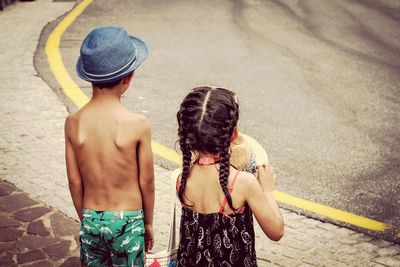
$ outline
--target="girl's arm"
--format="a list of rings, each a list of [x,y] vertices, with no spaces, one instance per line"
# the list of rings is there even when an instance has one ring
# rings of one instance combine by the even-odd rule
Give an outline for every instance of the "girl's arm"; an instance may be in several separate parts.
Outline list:
[[[264,232],[270,239],[276,241],[280,240],[284,233],[284,224],[281,212],[272,194],[275,184],[275,175],[270,165],[257,165],[258,173],[258,181],[254,176],[250,175],[246,182],[245,198],[253,213],[257,221]]]

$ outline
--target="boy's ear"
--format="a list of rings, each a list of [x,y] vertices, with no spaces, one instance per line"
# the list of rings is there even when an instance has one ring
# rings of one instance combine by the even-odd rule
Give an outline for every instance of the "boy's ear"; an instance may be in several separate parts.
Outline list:
[[[132,79],[134,75],[134,72],[132,72],[132,73],[122,79],[122,83],[125,85],[129,85],[130,84]]]
[[[231,143],[235,141],[234,140],[238,137],[238,128],[236,125],[235,127],[232,134],[231,138],[230,142],[231,140]]]

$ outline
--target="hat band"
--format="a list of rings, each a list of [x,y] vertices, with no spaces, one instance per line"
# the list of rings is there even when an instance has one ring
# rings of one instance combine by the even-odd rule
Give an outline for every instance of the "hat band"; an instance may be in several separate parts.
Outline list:
[[[123,72],[128,69],[136,62],[136,59],[137,57],[135,52],[135,56],[124,66],[118,70],[110,73],[104,74],[93,74],[86,71],[85,72],[84,65],[82,69],[86,76],[90,78],[97,79],[97,78],[101,79],[105,79],[115,75],[119,73]]]

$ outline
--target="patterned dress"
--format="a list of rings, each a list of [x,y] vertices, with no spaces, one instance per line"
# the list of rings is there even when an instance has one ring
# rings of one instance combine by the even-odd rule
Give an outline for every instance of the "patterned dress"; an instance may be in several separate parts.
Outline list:
[[[182,207],[182,211],[180,227],[180,243],[177,258],[177,266],[200,266],[215,267],[219,266],[223,267],[236,266],[252,267],[257,265],[255,246],[255,238],[252,211],[247,204],[239,211],[228,216],[223,214],[223,209],[226,204],[226,198],[221,206],[220,212],[216,213],[198,213],[185,206]]]

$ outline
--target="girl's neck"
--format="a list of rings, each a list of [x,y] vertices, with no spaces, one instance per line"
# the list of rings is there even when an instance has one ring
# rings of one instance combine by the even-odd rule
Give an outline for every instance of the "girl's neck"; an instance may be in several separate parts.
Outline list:
[[[208,154],[200,153],[197,157],[196,163],[199,165],[205,166],[208,165],[212,165],[218,163],[219,163],[219,155],[217,154]]]

